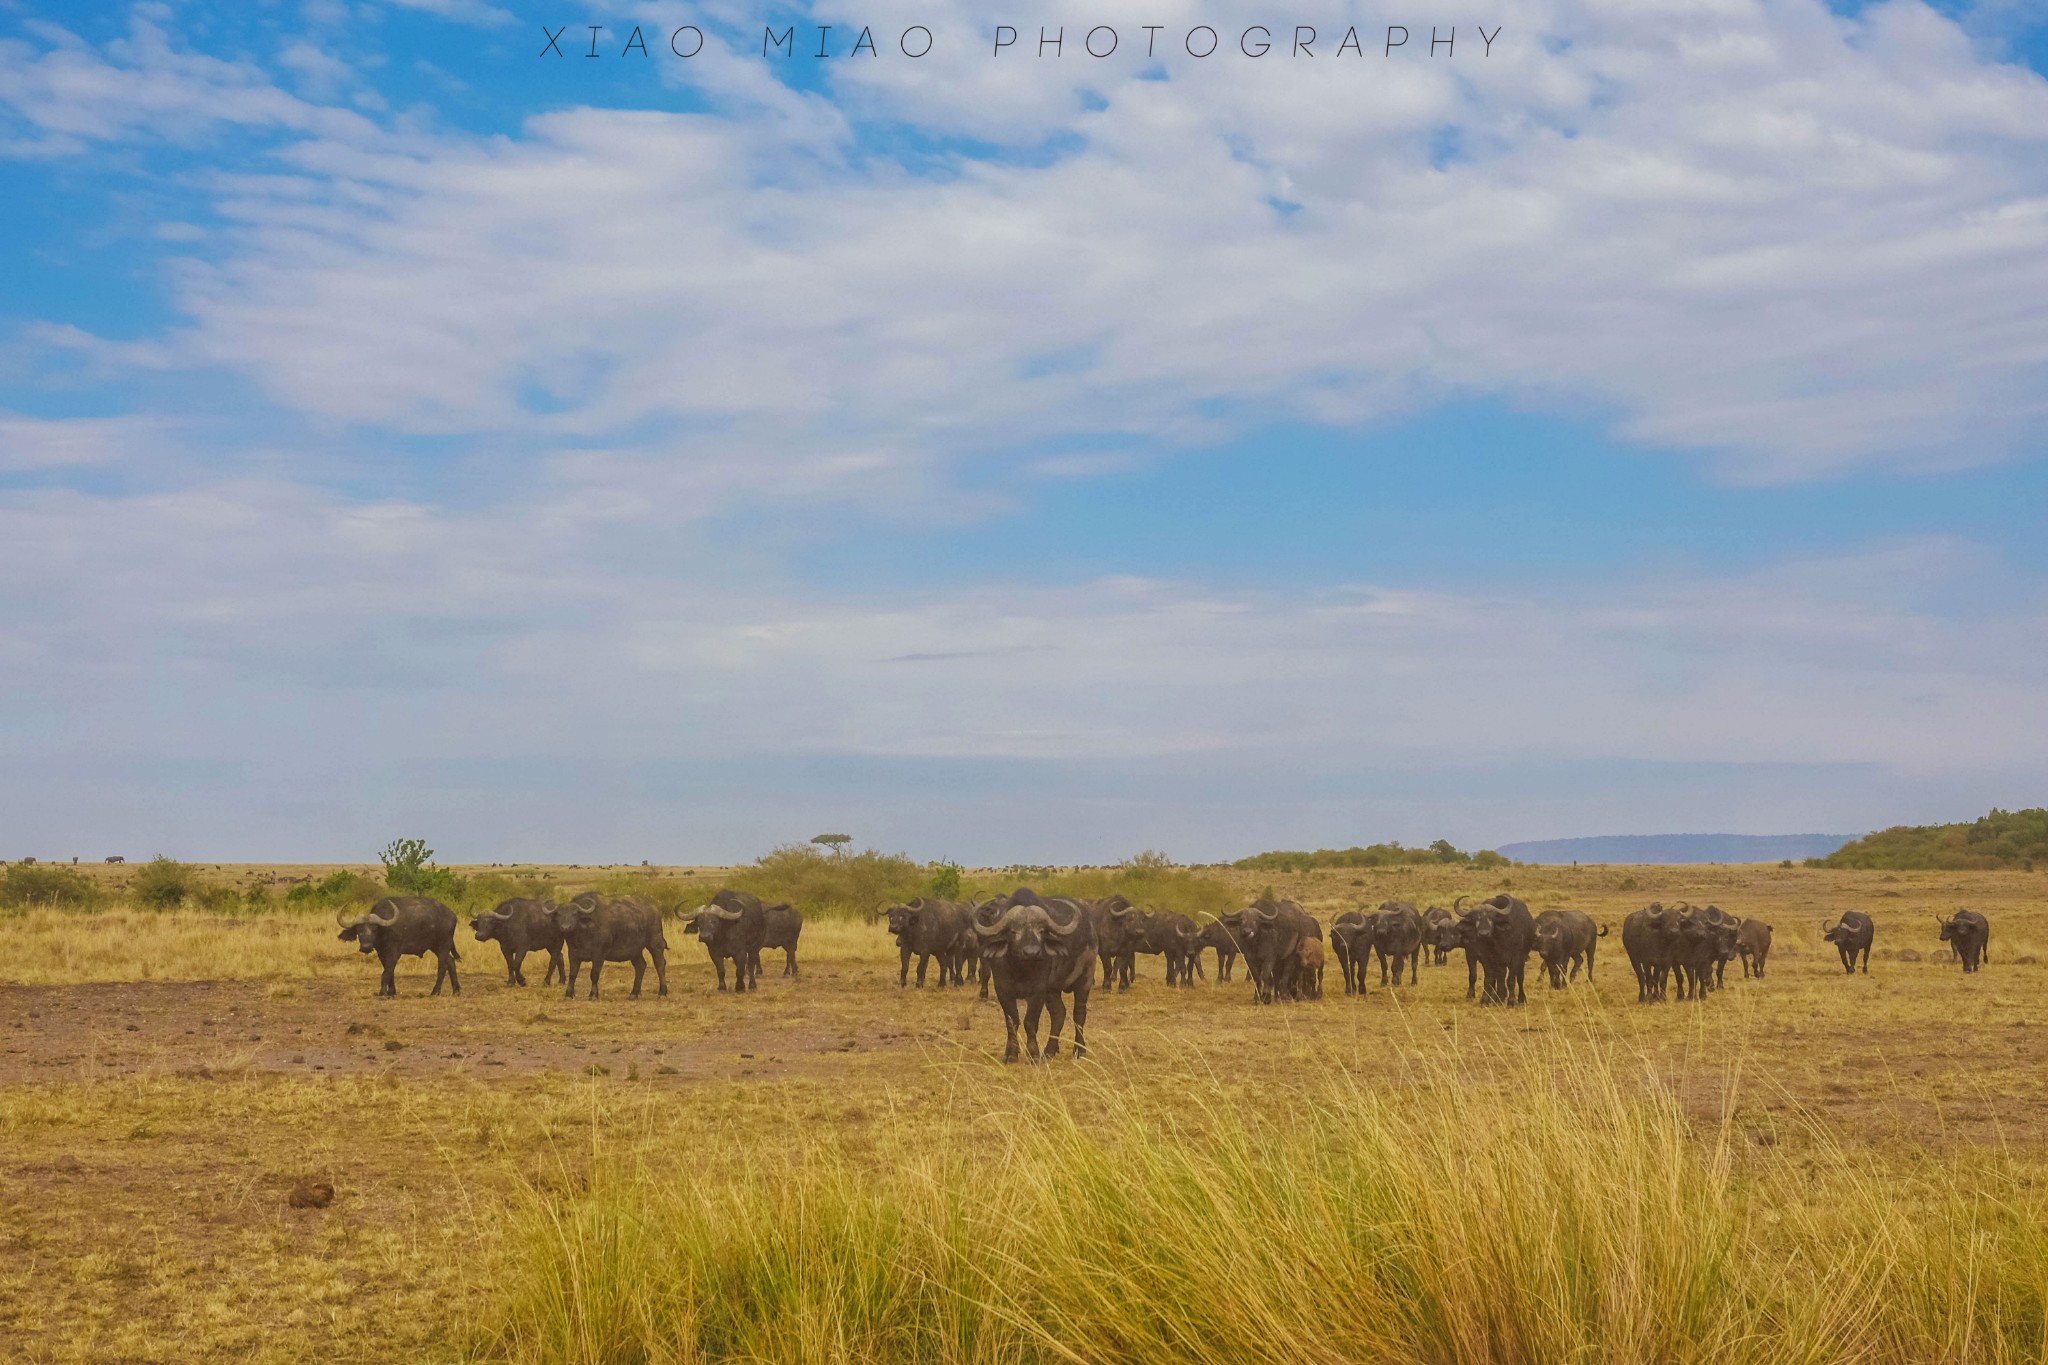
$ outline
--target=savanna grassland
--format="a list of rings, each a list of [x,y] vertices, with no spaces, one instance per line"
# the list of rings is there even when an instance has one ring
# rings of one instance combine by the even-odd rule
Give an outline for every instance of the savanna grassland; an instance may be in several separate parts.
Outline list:
[[[0,1356],[28,1361],[1587,1361],[2041,1361],[2048,1285],[2048,1009],[2048,873],[1764,868],[1409,868],[1286,873],[1203,872],[1210,885],[1161,883],[1168,897],[1280,892],[1319,916],[1395,897],[1427,904],[1509,888],[1533,906],[1582,908],[1610,925],[1591,982],[1552,992],[1532,968],[1529,1005],[1512,1011],[1468,1005],[1461,961],[1424,969],[1420,984],[1344,999],[1333,963],[1323,1001],[1255,1008],[1245,980],[1169,990],[1153,957],[1129,994],[1094,993],[1087,1060],[1003,1068],[1000,1013],[965,990],[899,989],[893,944],[856,917],[811,922],[794,980],[770,952],[758,994],[719,995],[695,942],[671,930],[670,997],[631,1000],[616,966],[598,1002],[505,986],[499,953],[462,930],[464,993],[430,999],[431,967],[409,958],[390,1002],[326,910],[151,911],[120,899],[118,869],[95,909],[15,909],[0,924]],[[1766,919],[1777,931],[1769,976],[1691,1003],[1639,1006],[1618,937],[1620,916],[1649,900],[1683,898]],[[1935,961],[1933,914],[1961,904],[1991,917],[1991,966],[1976,977]],[[1844,978],[1820,921],[1853,907],[1879,923],[1869,976]],[[223,885],[325,877],[337,869],[219,868]],[[646,878],[681,895],[719,884],[719,869],[655,869]],[[291,1208],[286,1194],[308,1175],[334,1187],[327,1208]],[[534,868],[565,890],[614,871]]]

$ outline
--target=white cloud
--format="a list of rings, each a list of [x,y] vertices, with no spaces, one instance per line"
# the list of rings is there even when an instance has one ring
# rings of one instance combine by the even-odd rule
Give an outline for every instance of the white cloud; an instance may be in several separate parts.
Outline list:
[[[221,209],[241,225],[236,251],[186,275],[184,356],[245,371],[306,412],[403,430],[607,433],[653,422],[687,427],[665,458],[741,464],[773,484],[789,462],[829,464],[859,451],[906,469],[1045,437],[1129,432],[1173,444],[1275,417],[1354,423],[1465,391],[1610,412],[1631,439],[1720,452],[1735,477],[1803,478],[1871,462],[1936,468],[2001,459],[2025,445],[2048,394],[2048,82],[2021,68],[1986,64],[1948,21],[1902,0],[1845,20],[1806,0],[1659,7],[1588,3],[1499,5],[1509,36],[1489,59],[1170,63],[1171,81],[1134,79],[1143,64],[887,60],[846,66],[848,105],[871,116],[1025,145],[1058,133],[1079,141],[1051,163],[954,159],[938,179],[892,170],[830,104],[765,81],[760,61],[729,52],[701,59],[734,117],[577,109],[539,116],[514,140],[314,134],[291,153],[303,175],[237,178]],[[1426,153],[1450,128],[1463,150],[1440,167]]]

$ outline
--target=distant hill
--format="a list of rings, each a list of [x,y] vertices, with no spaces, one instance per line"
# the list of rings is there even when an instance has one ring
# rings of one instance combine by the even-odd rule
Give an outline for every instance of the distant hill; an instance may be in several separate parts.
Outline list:
[[[1599,836],[1500,844],[1498,853],[1515,861],[1534,864],[1600,863],[1643,864],[1751,863],[1825,858],[1856,836],[1816,834],[1766,836],[1723,834],[1670,834]]]
[[[1985,817],[1966,823],[1894,827],[1862,837],[1814,861],[1819,866],[1911,870],[2034,869],[2037,865],[2048,866],[2048,809],[2031,809],[2009,812],[1994,808]]]

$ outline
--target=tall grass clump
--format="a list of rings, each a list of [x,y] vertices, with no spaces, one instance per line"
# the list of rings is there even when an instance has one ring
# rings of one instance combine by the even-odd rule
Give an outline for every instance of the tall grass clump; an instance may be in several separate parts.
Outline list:
[[[498,1302],[477,1351],[484,1359],[605,1365],[658,1361],[1205,1362],[1277,1361],[1506,1362],[2041,1360],[2048,1200],[2001,1157],[1974,1153],[1902,1170],[1877,1169],[1805,1127],[1757,1147],[1735,1123],[1697,1125],[1662,1091],[1619,1083],[1609,1058],[1591,1049],[1569,1063],[1483,1081],[1451,1060],[1388,1091],[1342,1076],[1310,1091],[1229,1092],[1211,1080],[1164,1114],[1103,1073],[1062,1076],[1063,1094],[1024,1095],[992,1076],[955,1139],[928,1132],[878,1162],[825,1142],[792,1149],[710,1149],[661,1158],[601,1157],[575,1194],[531,1194],[516,1220]]]

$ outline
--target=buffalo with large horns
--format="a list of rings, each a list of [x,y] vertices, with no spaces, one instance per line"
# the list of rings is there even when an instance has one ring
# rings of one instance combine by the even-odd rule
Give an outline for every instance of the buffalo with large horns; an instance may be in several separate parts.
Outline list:
[[[1083,902],[1065,898],[1043,898],[1026,886],[987,901],[973,911],[972,924],[986,972],[991,980],[1006,1023],[1005,1063],[1019,1060],[1019,1002],[1028,1006],[1022,1022],[1031,1061],[1039,1061],[1038,1025],[1042,1009],[1051,1011],[1050,1030],[1044,1056],[1056,1056],[1067,1010],[1062,995],[1072,996],[1074,1021],[1074,1056],[1086,1056],[1084,1029],[1097,955],[1094,917]]]
[[[340,941],[355,941],[363,954],[375,954],[383,965],[378,997],[396,997],[395,970],[400,956],[436,955],[437,973],[431,994],[439,996],[444,979],[455,995],[461,992],[455,963],[460,959],[453,940],[458,919],[452,910],[438,901],[423,897],[395,896],[379,900],[365,913],[351,920],[344,911],[337,914]]]
[[[1412,903],[1390,901],[1381,903],[1371,920],[1372,946],[1380,964],[1383,988],[1389,985],[1389,963],[1392,967],[1391,984],[1398,986],[1402,983],[1404,965],[1411,983],[1418,981],[1424,937],[1424,923],[1420,913]]]
[[[1592,978],[1594,956],[1598,938],[1608,933],[1606,926],[1596,924],[1588,914],[1574,910],[1547,909],[1534,917],[1536,951],[1543,964],[1553,989],[1563,989],[1569,980],[1575,980],[1583,964],[1589,983]]]
[[[1980,962],[1988,964],[1989,923],[1986,917],[1979,912],[1960,908],[1955,915],[1945,920],[1936,915],[1940,940],[1950,945],[1964,972],[1972,973],[1978,970]]]
[[[1244,945],[1247,964],[1255,984],[1254,999],[1258,1004],[1297,998],[1296,986],[1300,968],[1300,943],[1310,937],[1321,943],[1323,936],[1320,924],[1293,901],[1263,896],[1239,913],[1238,934]]]
[[[666,996],[666,943],[659,911],[636,895],[606,896],[587,891],[554,908],[552,918],[563,936],[569,962],[565,998],[574,997],[576,980],[584,962],[590,963],[588,998],[598,999],[602,964],[606,962],[631,962],[635,973],[630,995],[638,999],[649,957],[658,977],[658,995]]]
[[[1134,958],[1150,929],[1150,916],[1121,895],[1114,894],[1106,898],[1078,902],[1088,908],[1093,918],[1104,989],[1130,990],[1134,976]]]
[[[543,981],[544,986],[566,976],[563,954],[564,937],[552,918],[553,904],[542,900],[521,897],[506,899],[492,910],[480,913],[470,921],[473,934],[479,942],[497,942],[505,959],[508,986],[524,987],[529,984],[523,974],[523,961],[530,952],[542,951],[548,954],[549,965]]]
[[[899,986],[907,987],[910,980],[910,963],[913,956],[917,958],[916,985],[924,987],[929,966],[935,958],[938,965],[937,985],[964,984],[964,967],[973,941],[968,927],[973,908],[966,903],[943,899],[921,897],[889,906],[885,913],[889,932],[897,941],[899,956]]]
[[[1823,940],[1836,945],[1845,973],[1855,973],[1859,954],[1863,973],[1867,975],[1869,955],[1874,938],[1874,921],[1868,915],[1858,911],[1845,911],[1833,925],[1823,924]]]
[[[767,930],[767,916],[760,899],[748,893],[722,889],[690,916],[689,932],[693,932],[705,948],[716,971],[718,991],[726,991],[725,962],[731,960],[734,971],[733,992],[741,993],[758,988],[759,956]]]

